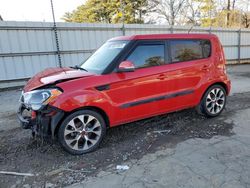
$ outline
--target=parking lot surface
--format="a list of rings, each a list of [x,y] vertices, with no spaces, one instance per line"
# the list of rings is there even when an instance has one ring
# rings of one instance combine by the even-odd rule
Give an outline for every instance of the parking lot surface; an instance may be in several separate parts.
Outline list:
[[[59,186],[82,187],[153,187],[250,187],[250,65],[228,66],[228,72],[232,81],[232,92],[228,99],[227,107],[219,117],[208,119],[197,114],[193,108],[179,112],[159,116],[113,128],[109,130],[105,139],[97,151],[81,156],[72,156],[62,150],[56,141],[47,141],[32,138],[29,130],[22,130],[18,125],[15,113],[18,106],[18,100],[21,90],[15,90],[0,92],[0,170],[5,171],[10,171],[35,174],[33,177],[8,175],[0,174],[0,187],[55,187]],[[126,165],[130,168],[126,170],[116,170],[117,165]]]

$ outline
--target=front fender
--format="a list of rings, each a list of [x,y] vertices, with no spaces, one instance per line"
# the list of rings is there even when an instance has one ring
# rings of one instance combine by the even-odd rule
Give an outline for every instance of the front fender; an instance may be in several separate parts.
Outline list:
[[[65,92],[59,96],[56,100],[49,104],[51,105],[62,110],[66,112],[70,112],[84,107],[95,107],[100,109],[104,111],[108,117],[112,117],[112,107],[111,100],[108,100],[108,98],[105,94],[98,91],[92,90],[74,90],[70,92],[69,91]]]

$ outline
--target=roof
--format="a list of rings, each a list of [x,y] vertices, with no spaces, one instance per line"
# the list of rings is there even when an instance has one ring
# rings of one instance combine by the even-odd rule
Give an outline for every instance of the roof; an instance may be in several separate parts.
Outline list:
[[[122,36],[117,37],[110,39],[111,41],[116,40],[142,40],[159,39],[181,39],[185,38],[190,39],[210,39],[216,37],[216,35],[212,34],[192,34],[184,33],[186,34],[181,33],[183,34],[152,34],[140,35]]]

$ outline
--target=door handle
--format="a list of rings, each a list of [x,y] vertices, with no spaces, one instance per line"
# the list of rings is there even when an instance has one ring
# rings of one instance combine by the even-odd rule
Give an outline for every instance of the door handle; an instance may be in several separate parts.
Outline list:
[[[162,80],[163,80],[167,77],[163,74],[160,74],[157,78],[157,79]]]
[[[204,65],[202,68],[203,71],[209,71],[209,67],[210,68],[208,65]]]

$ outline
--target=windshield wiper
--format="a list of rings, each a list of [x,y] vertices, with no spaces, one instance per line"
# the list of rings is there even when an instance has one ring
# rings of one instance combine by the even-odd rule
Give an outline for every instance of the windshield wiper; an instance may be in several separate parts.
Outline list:
[[[78,65],[74,65],[76,66],[70,66],[70,68],[76,69],[83,70],[87,72],[89,72],[87,70],[83,68]]]

